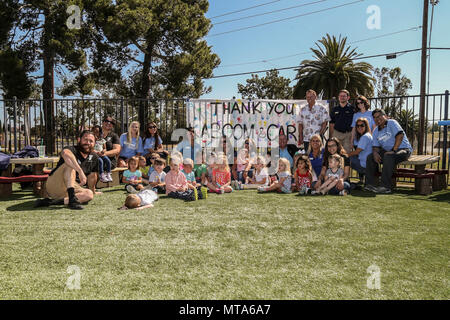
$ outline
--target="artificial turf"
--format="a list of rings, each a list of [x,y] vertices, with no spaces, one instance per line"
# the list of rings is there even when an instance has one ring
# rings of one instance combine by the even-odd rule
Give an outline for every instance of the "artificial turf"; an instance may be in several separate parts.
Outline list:
[[[15,190],[10,198],[0,200],[0,299],[446,299],[450,297],[448,268],[449,264],[450,190],[436,192],[429,196],[415,195],[412,189],[400,188],[393,195],[377,195],[357,190],[348,196],[301,196],[270,193],[260,194],[253,190],[238,191],[222,195],[210,194],[207,200],[188,202],[161,197],[151,209],[118,211],[126,196],[121,186],[105,190],[81,211],[73,211],[61,206],[33,209],[35,198],[30,190]],[[367,288],[368,268],[373,265],[380,269],[380,290]],[[66,283],[71,274],[66,271],[71,264],[80,268],[80,289],[70,289]]]

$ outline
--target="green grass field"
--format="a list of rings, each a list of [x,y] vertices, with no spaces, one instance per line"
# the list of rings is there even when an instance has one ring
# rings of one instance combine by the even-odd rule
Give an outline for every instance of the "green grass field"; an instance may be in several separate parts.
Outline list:
[[[31,191],[16,190],[11,198],[0,201],[0,299],[449,299],[450,190],[437,192],[428,197],[415,195],[412,189],[399,189],[395,195],[377,195],[356,191],[351,196],[299,197],[295,195],[259,194],[254,191],[239,191],[229,195],[210,195],[207,200],[187,203],[162,197],[152,209],[117,211],[126,196],[122,186],[106,190],[81,211],[72,211],[60,206],[43,209],[33,209],[34,197]],[[80,290],[66,289],[69,265],[77,265],[81,271]],[[368,268],[371,264],[380,267],[381,288],[377,290],[367,288]]]

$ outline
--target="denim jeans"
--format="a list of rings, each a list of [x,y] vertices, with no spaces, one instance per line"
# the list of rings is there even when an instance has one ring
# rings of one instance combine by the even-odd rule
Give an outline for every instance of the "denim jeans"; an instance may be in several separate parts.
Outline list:
[[[381,181],[381,186],[382,186],[391,190],[392,176],[395,168],[397,164],[404,161],[408,159],[411,154],[410,149],[399,149],[396,153],[386,154],[387,151],[383,150],[379,152],[383,166],[382,170]],[[379,167],[378,163],[374,161],[373,152],[367,156],[366,171],[366,181],[368,185],[375,186],[375,173],[379,171]]]
[[[355,170],[360,174],[364,174],[365,172],[365,168],[361,166],[360,162],[360,158],[359,160],[358,156],[352,156],[354,157],[350,157],[351,168]]]
[[[111,161],[108,156],[98,157],[99,165],[99,173],[101,174],[106,170],[107,173],[111,172]],[[105,165],[105,168],[104,167]]]

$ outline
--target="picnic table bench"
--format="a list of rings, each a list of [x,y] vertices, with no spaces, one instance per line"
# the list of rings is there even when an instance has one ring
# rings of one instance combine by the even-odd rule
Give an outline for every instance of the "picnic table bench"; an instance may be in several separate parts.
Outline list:
[[[120,184],[120,173],[127,170],[129,168],[123,167],[116,167],[115,169],[111,170],[111,173],[113,180],[112,182],[103,182],[99,180],[98,181],[96,185],[96,188],[101,189],[101,188],[112,187],[116,186]]]
[[[398,165],[413,165],[415,169],[403,168],[398,168],[394,171],[393,180],[395,181],[397,177],[414,178],[415,180],[415,192],[422,195],[430,195],[433,191],[442,190],[447,184],[446,175],[448,174],[448,170],[426,169],[426,165],[439,162],[441,156],[433,155],[411,155],[408,160],[402,162]]]
[[[42,158],[16,158],[10,159],[10,163],[7,169],[2,172],[0,176],[0,196],[10,196],[12,193],[12,183],[29,182],[35,182],[33,188],[34,193],[39,196],[45,196],[45,183],[49,175],[44,173],[44,165],[50,163],[57,163],[60,157],[44,157]],[[27,175],[16,177],[12,177],[12,165],[18,165],[16,164],[32,165],[32,175]]]

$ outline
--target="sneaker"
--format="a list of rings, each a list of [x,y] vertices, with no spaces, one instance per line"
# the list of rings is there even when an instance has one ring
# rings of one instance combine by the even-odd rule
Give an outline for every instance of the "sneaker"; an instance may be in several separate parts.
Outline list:
[[[201,187],[200,189],[200,191],[201,189],[202,199],[207,199],[208,190],[209,189],[205,187]]]
[[[138,193],[136,189],[131,185],[127,185],[126,188],[127,192],[134,194]]]
[[[378,191],[377,190],[377,188],[375,186],[371,185],[366,185],[364,188],[365,191],[374,192]]]
[[[84,209],[83,207],[77,198],[75,196],[75,198],[71,200],[69,199],[68,207],[73,210],[80,210]]]
[[[258,187],[258,192],[266,192],[267,191],[267,187],[263,186]]]
[[[107,173],[103,172],[100,176],[100,181],[104,183],[110,182],[109,181],[109,179]]]
[[[339,192],[339,195],[342,196],[347,196],[348,194],[349,193],[345,190],[343,190]]]
[[[34,204],[35,209],[36,208],[39,207],[46,207],[51,205],[52,201],[50,198],[46,198],[42,199],[37,199]]]
[[[223,189],[218,189],[220,194],[224,194],[225,192],[225,190]]]
[[[375,192],[381,194],[390,194],[392,193],[391,189],[381,186],[382,187],[378,187]]]
[[[313,190],[310,188],[306,188],[306,190],[305,194],[311,195],[311,194]]]
[[[314,190],[313,191],[312,190],[310,194],[316,196],[322,195],[322,193],[318,191]]]
[[[108,171],[107,176],[109,182],[113,182],[112,174],[113,173],[109,172]]]

